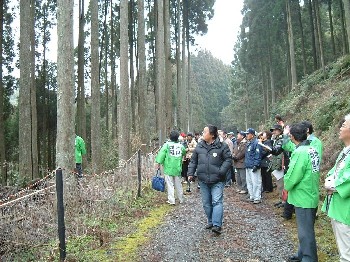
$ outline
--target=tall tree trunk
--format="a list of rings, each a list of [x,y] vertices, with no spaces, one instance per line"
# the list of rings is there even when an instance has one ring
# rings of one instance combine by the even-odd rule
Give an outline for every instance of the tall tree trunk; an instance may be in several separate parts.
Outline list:
[[[328,0],[328,12],[330,28],[331,36],[331,43],[333,55],[334,59],[336,56],[336,49],[335,45],[334,28],[333,23],[332,6],[332,0]]]
[[[180,46],[181,40],[181,9],[180,0],[177,0],[176,5],[176,20],[175,31],[176,53],[176,66],[177,70],[176,81],[176,95],[177,99],[176,100],[175,115],[174,120],[177,122],[173,124],[177,127],[181,127],[181,116],[182,108],[181,97],[182,81],[181,76],[182,78],[182,73],[181,68],[182,70],[181,61],[181,44]]]
[[[186,29],[187,21],[186,23],[187,15],[186,9],[187,7],[186,0],[184,0],[183,3],[183,14],[182,35],[182,70],[181,68],[182,75],[181,80],[182,78],[181,89],[181,97],[182,111],[180,112],[181,116],[181,130],[185,131],[187,126],[188,109],[187,98],[187,69],[186,48]]]
[[[145,35],[145,23],[144,12],[140,12],[140,10],[144,10],[144,0],[138,0],[138,32],[137,37],[138,37],[137,41],[138,49],[137,47],[138,53],[138,59],[139,61],[138,66],[139,66],[138,71],[138,82],[137,80],[138,86],[139,101],[138,112],[139,132],[141,135],[142,142],[145,143],[147,142],[147,135],[146,129],[147,131],[146,122],[147,116],[146,112],[147,106],[146,108],[147,98],[146,100],[147,93],[146,70],[146,59],[145,40],[146,42]]]
[[[188,112],[186,121],[187,123],[187,131],[189,132],[192,127],[191,119],[192,113],[191,92],[191,87],[190,83],[191,75],[191,65],[190,44],[190,31],[189,20],[189,16],[191,5],[191,1],[187,0],[185,0],[186,6],[185,10],[186,14],[186,21],[185,19],[186,27],[186,35],[187,55],[187,82],[186,86],[187,86],[186,92],[187,100],[187,106]]]
[[[119,159],[120,163],[127,160],[129,155],[129,134],[130,130],[129,125],[129,83],[128,60],[128,0],[121,0],[120,5],[120,79],[120,110],[118,121],[119,119],[119,136],[118,134],[119,141],[118,145],[119,153]]]
[[[105,0],[105,6],[104,4],[105,9],[104,22],[105,43],[104,48],[104,83],[105,89],[106,107],[106,111],[105,115],[106,121],[106,130],[109,137],[109,129],[110,131],[109,122],[109,108],[110,110],[109,103],[109,92],[108,73],[108,50],[109,44],[107,24],[108,6],[108,0]]]
[[[170,19],[170,0],[164,0],[164,24],[165,54],[165,116],[166,134],[170,133],[170,130],[173,126],[173,106],[172,97],[173,93],[172,88],[172,71],[171,52]]]
[[[163,0],[157,0],[157,19],[156,42],[156,77],[157,103],[157,129],[159,136],[159,141],[161,145],[165,139],[166,135],[165,124],[165,98],[165,52],[164,48],[165,44],[164,37],[164,9]]]
[[[84,67],[85,63],[84,58],[84,45],[85,41],[84,30],[85,21],[84,12],[84,0],[79,0],[79,28],[78,51],[78,78],[77,101],[77,112],[76,117],[77,129],[76,131],[78,135],[86,139],[86,130],[85,109],[85,99],[84,76]]]
[[[345,15],[345,20],[347,36],[347,46],[349,46],[350,44],[350,1],[348,0],[343,0],[343,3]],[[348,53],[348,50],[347,51]]]
[[[312,4],[311,0],[308,0],[308,7],[310,22],[310,30],[312,38],[312,51],[313,63],[313,67],[314,71],[317,70],[318,66],[317,59],[316,45],[316,41],[314,32],[315,32],[314,24],[314,20]]]
[[[110,52],[112,53],[110,54],[111,64],[111,110],[112,140],[116,139],[117,135],[117,130],[116,125],[117,127],[116,111],[117,107],[116,100],[117,102],[116,95],[116,67],[115,58],[116,60],[115,53],[115,34],[116,34],[114,26],[114,24],[113,3],[111,1],[111,18],[110,22],[111,32],[111,44],[110,48],[111,48]]]
[[[136,106],[137,102],[136,98],[134,74],[134,32],[133,34],[134,28],[134,20],[133,16],[134,10],[134,0],[130,0],[129,3],[129,25],[128,23],[129,29],[129,57],[130,69],[129,67],[130,73],[130,91],[131,97],[130,95],[131,109],[131,116],[130,120],[131,124],[132,132],[136,132]]]
[[[6,185],[7,181],[6,180],[6,175],[5,164],[6,160],[5,151],[5,138],[4,131],[5,127],[4,118],[4,97],[3,76],[2,68],[3,62],[2,56],[3,50],[3,25],[4,19],[3,21],[4,15],[4,1],[0,0],[0,173],[0,185]]]
[[[31,140],[32,146],[31,144],[32,164],[32,179],[40,177],[39,173],[38,154],[38,141],[37,118],[37,114],[36,91],[35,67],[35,29],[34,31],[35,25],[35,0],[31,0],[30,30],[31,40],[31,53],[30,51],[31,59],[31,77],[30,86],[31,92],[30,90],[31,108]]]
[[[315,1],[315,6],[316,22],[318,39],[319,53],[320,60],[321,66],[325,74],[325,65],[323,49],[322,33],[321,26],[321,22],[319,6],[318,0]]]
[[[345,22],[344,12],[344,8],[342,0],[339,0],[340,12],[341,19],[341,23],[342,41],[342,54],[345,55],[348,51],[348,47],[349,45],[347,43],[347,38]]]
[[[73,28],[73,8],[74,0],[57,0],[57,31],[58,35],[57,60],[57,80],[58,84],[57,97],[57,127],[56,150],[56,166],[63,168],[64,175],[65,174],[74,167],[74,127],[75,123],[74,118],[74,61]],[[65,194],[69,191],[65,190]]]
[[[129,67],[130,75],[130,100],[131,112],[130,117],[131,115],[130,121],[132,132],[136,132],[136,102],[137,104],[136,95],[135,83],[134,62],[134,0],[130,0],[129,5],[129,51],[130,55],[129,57],[130,69]]]
[[[286,0],[287,19],[288,31],[289,52],[290,54],[290,62],[292,86],[290,87],[294,88],[297,84],[296,64],[295,60],[295,56],[294,39],[292,23],[291,16],[291,11],[290,4],[289,0]]]
[[[31,34],[30,25],[31,27],[30,18],[31,12],[30,5],[30,1],[26,0],[21,0],[20,3],[20,79],[19,102],[19,127],[21,131],[19,134],[19,171],[20,175],[28,180],[32,179],[32,158],[31,145],[32,147],[31,138],[31,98],[30,94],[31,90],[31,39],[30,32]]]
[[[307,73],[306,53],[305,48],[305,39],[303,26],[302,19],[300,4],[299,1],[297,5],[298,9],[298,15],[299,27],[301,35],[301,44],[302,50],[303,68],[303,75],[305,76]]]
[[[101,168],[101,154],[100,117],[100,93],[99,70],[99,51],[98,53],[99,45],[99,31],[98,8],[98,1],[90,1],[91,9],[91,149],[92,171],[96,173],[100,172]]]

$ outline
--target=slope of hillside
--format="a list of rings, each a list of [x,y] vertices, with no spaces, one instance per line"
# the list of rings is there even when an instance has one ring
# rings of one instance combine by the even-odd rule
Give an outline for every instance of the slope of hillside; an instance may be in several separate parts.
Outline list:
[[[312,122],[314,126],[315,134],[324,142],[324,153],[322,165],[323,173],[327,172],[333,165],[338,154],[342,147],[342,143],[338,140],[339,128],[339,122],[345,115],[350,113],[350,56],[344,56],[337,61],[327,66],[324,71],[319,70],[305,78],[292,91],[288,96],[281,100],[274,110],[285,117],[288,124],[304,120],[308,120]]]

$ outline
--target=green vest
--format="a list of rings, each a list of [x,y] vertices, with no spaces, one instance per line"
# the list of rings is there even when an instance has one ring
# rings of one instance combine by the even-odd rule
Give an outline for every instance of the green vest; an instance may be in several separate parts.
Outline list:
[[[86,154],[85,142],[84,141],[80,136],[76,136],[75,139],[75,159],[76,163],[82,163],[82,155]]]

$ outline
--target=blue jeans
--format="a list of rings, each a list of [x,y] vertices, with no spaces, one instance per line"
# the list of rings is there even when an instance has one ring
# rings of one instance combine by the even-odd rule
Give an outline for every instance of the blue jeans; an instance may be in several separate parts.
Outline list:
[[[223,182],[219,182],[215,184],[208,184],[201,181],[199,181],[200,189],[202,200],[203,207],[207,216],[208,224],[213,224],[211,225],[220,227],[222,226],[223,216],[223,194],[225,183]]]

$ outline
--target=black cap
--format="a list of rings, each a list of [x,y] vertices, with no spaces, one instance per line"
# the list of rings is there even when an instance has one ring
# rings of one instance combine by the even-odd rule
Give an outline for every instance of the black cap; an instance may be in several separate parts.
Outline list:
[[[279,131],[283,131],[283,129],[281,125],[277,124],[276,123],[273,127],[273,128],[270,129],[271,132],[276,129],[281,130]]]

